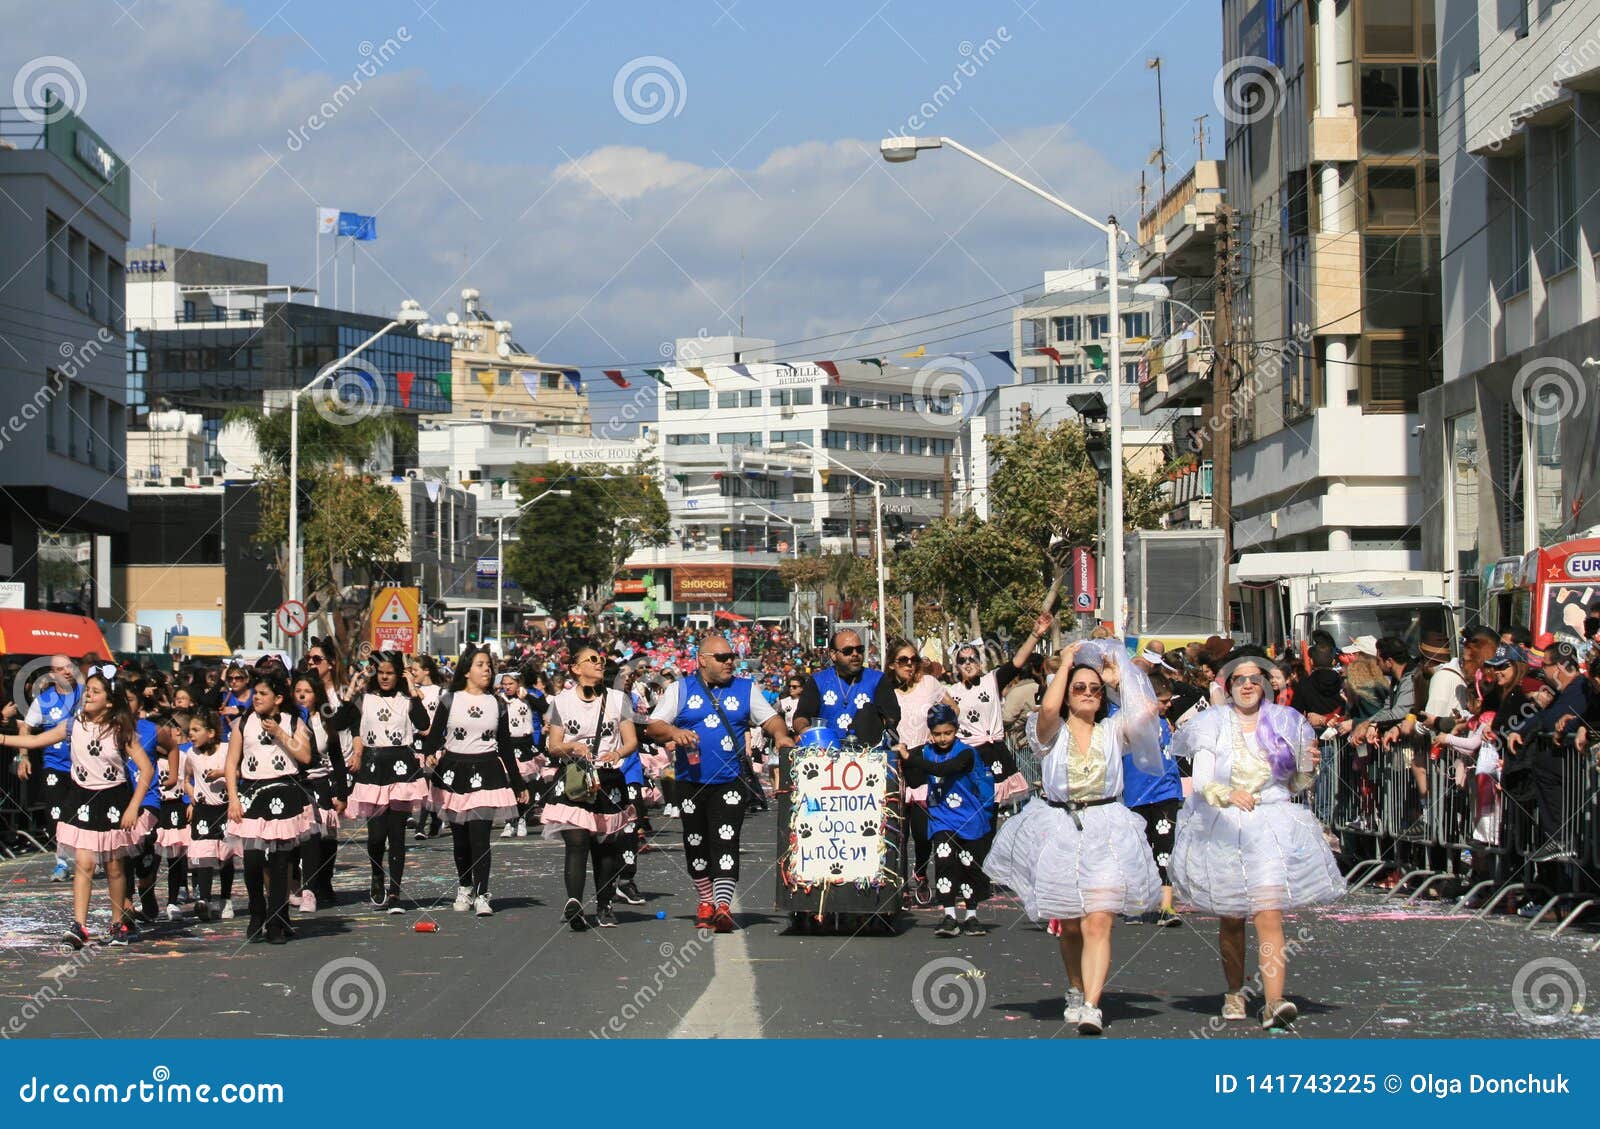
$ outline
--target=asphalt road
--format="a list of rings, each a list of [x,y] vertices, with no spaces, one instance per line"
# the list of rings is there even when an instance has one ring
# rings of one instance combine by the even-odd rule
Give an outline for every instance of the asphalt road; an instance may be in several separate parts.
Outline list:
[[[351,839],[340,851],[340,907],[295,919],[299,937],[287,946],[243,945],[243,881],[235,921],[161,923],[126,950],[97,945],[74,957],[55,942],[70,916],[70,889],[47,882],[47,860],[0,863],[0,1032],[23,1037],[664,1037],[1077,1037],[1060,1022],[1064,979],[1054,940],[1021,916],[1014,898],[1000,897],[983,908],[990,936],[945,940],[933,937],[934,911],[908,913],[897,936],[794,935],[785,916],[773,912],[772,815],[750,819],[737,935],[701,938],[692,927],[693,902],[671,822],[659,841],[668,849],[644,856],[640,882],[649,904],[618,909],[619,929],[573,934],[559,923],[561,845],[537,839],[494,840],[493,919],[450,912],[455,886],[448,839],[411,844],[406,894],[419,907],[397,918],[365,908],[366,866],[362,843]],[[1303,1014],[1290,1036],[1215,1020],[1221,989],[1214,920],[1188,913],[1181,929],[1117,926],[1105,1009],[1108,1037],[1583,1037],[1600,1034],[1600,1025],[1581,1004],[1588,982],[1600,989],[1600,957],[1585,952],[1595,934],[1551,935],[1549,925],[1528,932],[1517,919],[1479,922],[1438,902],[1406,908],[1366,892],[1292,918],[1289,994]],[[438,932],[416,933],[417,921],[437,922]],[[90,931],[103,933],[107,918],[102,907]]]

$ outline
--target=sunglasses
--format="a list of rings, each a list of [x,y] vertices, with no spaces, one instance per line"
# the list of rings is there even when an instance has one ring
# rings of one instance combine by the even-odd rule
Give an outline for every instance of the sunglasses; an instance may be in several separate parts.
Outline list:
[[[732,652],[712,653],[706,652],[705,657],[717,662],[730,662],[736,657]]]
[[[1270,685],[1268,677],[1264,675],[1256,674],[1252,675],[1237,675],[1230,681],[1230,686],[1241,683],[1245,683],[1254,684],[1264,690],[1268,689]]]
[[[327,661],[325,657],[321,655],[314,655],[307,655],[307,661],[311,663],[320,665],[326,663]]]
[[[918,660],[916,656],[899,656],[893,660],[894,665],[915,665]]]
[[[864,645],[857,645],[855,646],[845,646],[836,648],[837,652],[842,655],[847,655],[862,654],[866,651]]]
[[[1070,689],[1075,693],[1093,696],[1099,696],[1103,694],[1103,688],[1101,684],[1091,684],[1079,682],[1071,685]]]
[[[601,663],[604,661],[597,655],[589,655],[577,661],[587,663]]]
[[[957,657],[957,662],[964,665],[969,664],[975,664],[979,663],[979,658],[974,655],[965,655]]]
[[[235,673],[228,676],[228,680],[234,682],[241,682],[246,680],[248,676],[242,673]]]

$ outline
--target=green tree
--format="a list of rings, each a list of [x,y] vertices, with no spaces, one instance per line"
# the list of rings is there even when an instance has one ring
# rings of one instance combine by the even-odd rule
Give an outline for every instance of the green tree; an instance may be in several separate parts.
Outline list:
[[[893,588],[898,591],[911,591],[919,597],[936,600],[946,619],[958,630],[976,635],[995,627],[999,611],[1027,603],[1030,596],[1040,592],[1035,547],[1012,527],[980,518],[974,511],[936,520],[915,534],[910,547],[894,556]],[[1038,611],[1036,597],[1029,618]]]

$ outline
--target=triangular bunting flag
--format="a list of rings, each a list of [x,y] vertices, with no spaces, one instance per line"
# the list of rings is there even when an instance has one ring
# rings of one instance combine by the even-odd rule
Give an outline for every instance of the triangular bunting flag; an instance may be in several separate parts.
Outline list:
[[[524,371],[521,376],[525,390],[530,399],[537,401],[542,373],[535,371]]]
[[[842,383],[838,367],[836,362],[829,360],[820,360],[815,362],[817,366],[830,376],[834,384]]]
[[[1054,362],[1058,364],[1062,363],[1061,355],[1058,349],[1051,347],[1038,347],[1034,350],[1051,358]]]
[[[416,374],[411,371],[401,371],[396,373],[396,381],[397,389],[402,406],[409,407]]]
[[[909,351],[902,353],[901,356],[905,358],[919,358],[926,355],[926,351],[925,346],[919,346]]]
[[[1012,359],[1012,355],[1010,350],[998,350],[991,351],[991,355],[1015,371],[1015,365]]]
[[[583,394],[582,380],[580,370],[574,368],[562,369],[562,375],[564,375],[572,385],[574,389],[579,395]]]
[[[453,373],[448,371],[435,374],[435,381],[440,393],[446,399],[452,398]]]
[[[436,503],[438,499],[442,483],[436,480],[425,480],[424,485],[430,503]]]
[[[701,367],[686,366],[685,370],[703,381],[710,387],[712,382],[711,382],[705,368]]]
[[[497,388],[497,376],[494,370],[485,369],[476,371],[474,375],[483,390],[485,397],[492,400]]]
[[[731,370],[741,377],[754,380],[758,379],[752,373],[748,365],[744,364],[734,364],[729,366]]]
[[[631,387],[630,383],[624,378],[621,370],[613,369],[611,370],[603,370],[604,375],[620,388],[626,389]]]
[[[669,384],[667,380],[663,369],[657,368],[644,368],[644,373],[660,384],[665,386]]]
[[[1082,345],[1084,353],[1088,356],[1092,371],[1106,368],[1105,352],[1102,346],[1096,345]]]
[[[873,357],[860,358],[860,362],[875,365],[881,372],[884,368],[884,363],[881,358]]]

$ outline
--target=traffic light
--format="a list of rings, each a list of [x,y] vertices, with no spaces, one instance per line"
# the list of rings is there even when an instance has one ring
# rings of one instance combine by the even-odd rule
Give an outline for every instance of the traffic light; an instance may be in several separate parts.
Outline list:
[[[466,612],[466,637],[468,642],[475,644],[480,642],[483,637],[483,608],[468,608]]]
[[[828,617],[824,615],[813,615],[812,620],[812,639],[814,648],[825,648],[829,646],[830,638],[830,622]]]

